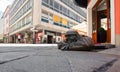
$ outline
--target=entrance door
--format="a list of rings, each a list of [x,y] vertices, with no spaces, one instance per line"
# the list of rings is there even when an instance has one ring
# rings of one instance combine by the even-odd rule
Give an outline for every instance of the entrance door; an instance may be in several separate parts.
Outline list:
[[[47,38],[47,43],[50,43],[48,44],[52,43],[53,37],[52,35],[48,35]]]

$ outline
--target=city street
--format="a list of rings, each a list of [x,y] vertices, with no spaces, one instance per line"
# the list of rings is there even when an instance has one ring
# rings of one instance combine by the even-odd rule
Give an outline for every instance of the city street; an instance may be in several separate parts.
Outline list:
[[[44,44],[39,44],[35,45],[31,44],[15,44],[17,45],[11,44],[7,44],[5,45],[1,44],[0,47],[0,72],[106,72],[112,65],[117,59],[116,57],[105,54],[93,52],[75,51],[62,51],[57,49],[57,45],[53,44],[52,45],[48,44],[42,45]]]
[[[0,72],[120,72],[120,27],[120,8],[120,0],[0,0]]]

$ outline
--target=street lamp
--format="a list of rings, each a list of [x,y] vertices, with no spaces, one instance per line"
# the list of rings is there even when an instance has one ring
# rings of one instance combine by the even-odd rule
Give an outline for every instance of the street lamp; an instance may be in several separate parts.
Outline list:
[[[33,44],[36,44],[36,38],[35,33],[39,31],[37,30],[36,29],[34,25],[31,29],[32,33],[33,31],[33,36],[32,40]]]

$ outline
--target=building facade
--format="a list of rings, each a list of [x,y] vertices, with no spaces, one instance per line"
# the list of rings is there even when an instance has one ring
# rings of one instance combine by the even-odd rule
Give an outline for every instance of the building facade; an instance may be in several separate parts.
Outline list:
[[[4,32],[4,43],[8,43],[9,41],[9,30],[10,20],[9,16],[10,10],[10,6],[7,6],[7,7],[3,14],[2,19],[3,17],[5,19],[4,30],[3,34]]]
[[[4,32],[4,28],[5,20],[4,18],[0,18],[0,42],[3,42],[3,37],[4,33],[2,32]]]
[[[67,30],[73,26],[80,24],[85,18],[86,20],[86,13],[79,8],[78,6],[74,5],[72,1],[70,0],[15,0],[13,3],[12,7],[11,5],[10,16],[10,33],[11,39],[9,40],[13,43],[33,43],[31,42],[40,43],[53,43],[58,42],[62,40],[62,33],[66,32]]]
[[[109,43],[113,44],[117,46],[120,46],[120,27],[119,29],[120,23],[119,25],[120,21],[120,8],[119,10],[120,4],[119,5],[120,1],[118,0],[88,0],[88,4],[87,8],[88,12],[87,11],[88,15],[87,16],[88,20],[87,18],[88,22],[88,35],[92,37],[93,38],[95,43]],[[102,36],[98,34],[100,34],[100,29],[103,28],[106,32],[106,36],[102,33],[103,35]],[[101,37],[105,37],[106,42],[105,40],[105,42],[100,42],[100,38],[103,38]]]

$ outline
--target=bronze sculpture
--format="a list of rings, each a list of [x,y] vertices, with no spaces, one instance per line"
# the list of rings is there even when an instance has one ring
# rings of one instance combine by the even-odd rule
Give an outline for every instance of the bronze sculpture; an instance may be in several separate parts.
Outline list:
[[[73,30],[70,30],[65,33],[66,40],[62,42],[58,43],[58,48],[62,50],[91,50],[93,48],[94,44],[93,40],[92,39],[92,38],[82,35],[79,35],[77,31]]]

